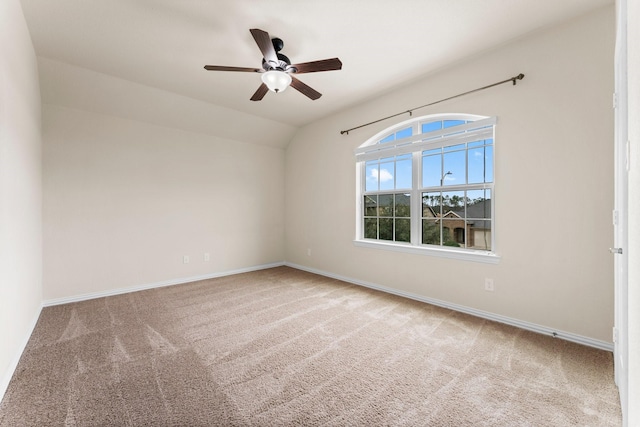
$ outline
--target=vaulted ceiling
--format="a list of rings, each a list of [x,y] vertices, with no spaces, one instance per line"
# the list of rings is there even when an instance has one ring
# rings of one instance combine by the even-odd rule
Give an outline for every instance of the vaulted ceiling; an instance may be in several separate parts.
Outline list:
[[[38,56],[170,92],[207,103],[296,127],[374,97],[429,73],[485,51],[536,30],[553,25],[613,2],[607,0],[229,0],[21,0],[29,29]],[[337,57],[343,61],[343,70],[299,75],[301,80],[324,95],[313,102],[292,88],[278,94],[268,93],[260,103],[248,100],[261,83],[259,74],[204,71],[205,64],[251,67],[261,67],[262,56],[249,32],[249,28],[260,28],[285,41],[283,52],[295,63]]]

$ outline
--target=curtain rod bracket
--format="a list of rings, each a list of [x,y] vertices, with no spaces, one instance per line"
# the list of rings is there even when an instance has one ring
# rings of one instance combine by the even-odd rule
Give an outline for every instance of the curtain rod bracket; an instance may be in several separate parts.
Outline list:
[[[521,80],[523,79],[525,75],[522,73],[520,73],[520,74],[512,78],[513,85],[515,86],[517,82],[517,80]]]

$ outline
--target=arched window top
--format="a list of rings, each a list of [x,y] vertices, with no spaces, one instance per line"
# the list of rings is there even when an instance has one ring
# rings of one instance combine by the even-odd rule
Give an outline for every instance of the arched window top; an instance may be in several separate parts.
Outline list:
[[[453,114],[437,114],[413,118],[395,125],[380,132],[367,140],[355,150],[357,162],[385,156],[403,154],[429,146],[436,147],[440,144],[455,141],[463,143],[481,138],[492,138],[496,118],[477,115],[455,113]]]
[[[473,122],[483,121],[490,118],[484,116],[458,113],[456,114],[438,114],[418,117],[410,119],[395,125],[380,132],[369,139],[358,148],[363,148],[375,145],[380,145],[401,142],[412,142],[416,139],[435,138],[446,136],[459,132],[469,131],[469,126],[465,126],[465,130],[457,129],[451,129],[459,126],[471,124],[471,128],[474,128]],[[487,126],[494,123],[486,123]]]

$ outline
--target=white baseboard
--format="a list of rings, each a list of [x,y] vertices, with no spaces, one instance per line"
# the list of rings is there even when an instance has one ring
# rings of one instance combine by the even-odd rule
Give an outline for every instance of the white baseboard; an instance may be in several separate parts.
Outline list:
[[[42,306],[37,310],[25,335],[19,347],[6,371],[0,381],[0,402],[3,399],[10,382],[14,374],[23,353],[36,326],[42,310]]]
[[[43,301],[43,307],[63,304],[156,288],[192,282],[277,267],[285,265],[294,268],[392,294],[446,308],[521,328],[527,330],[543,334],[600,349],[613,352],[614,344],[567,332],[558,330],[513,318],[492,313],[407,292],[373,283],[339,275],[305,266],[287,262],[277,262],[275,263],[267,264],[198,276],[182,278],[135,286],[48,300]]]
[[[127,293],[169,286],[209,279],[244,273],[254,271],[283,266],[284,262],[273,263],[249,267],[233,270],[213,273],[204,275],[173,279],[159,282],[109,290],[83,294],[79,295],[47,300],[43,301],[43,307],[53,306],[70,303],[111,296]]]
[[[285,262],[284,265],[297,269],[369,288],[423,302],[494,321],[557,338],[608,351],[613,352],[614,348],[614,344],[567,332],[555,330],[551,328],[496,314],[464,306],[426,297],[419,295],[383,286],[373,283],[355,279],[300,265],[292,263]]]
[[[613,344],[606,342],[563,331],[559,331],[543,326],[500,315],[471,308],[383,286],[373,283],[355,279],[292,263],[284,262],[278,262],[233,270],[159,282],[117,289],[43,301],[42,305],[35,315],[19,349],[0,382],[0,401],[2,400],[21,357],[35,328],[43,307],[87,300],[155,288],[163,287],[243,273],[277,267],[285,265],[297,269],[392,294],[418,301],[442,307],[535,332],[600,349],[613,352]]]

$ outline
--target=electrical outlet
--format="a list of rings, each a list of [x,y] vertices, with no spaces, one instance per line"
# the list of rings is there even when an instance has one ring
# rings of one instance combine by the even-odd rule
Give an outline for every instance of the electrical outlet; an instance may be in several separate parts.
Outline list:
[[[492,278],[485,278],[485,290],[488,291],[492,292],[495,290],[494,286],[494,282]]]
[[[210,253],[204,253],[204,260],[205,262],[209,262],[210,260]]]
[[[183,256],[183,263],[186,264],[190,262],[189,256],[188,255],[184,255],[186,256]]]

